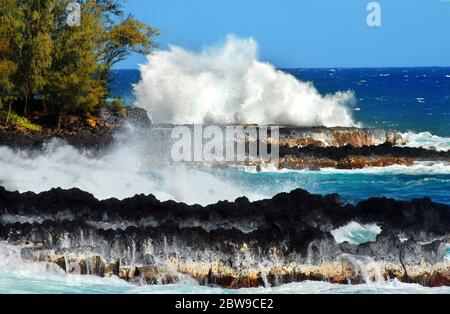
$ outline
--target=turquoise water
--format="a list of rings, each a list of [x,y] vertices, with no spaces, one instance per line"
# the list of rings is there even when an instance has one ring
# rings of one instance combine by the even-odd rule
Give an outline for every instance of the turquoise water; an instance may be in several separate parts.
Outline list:
[[[334,293],[339,294],[389,294],[393,293],[450,294],[450,288],[425,288],[418,285],[406,284],[395,281],[378,282],[355,286],[340,285],[318,282],[310,282],[296,283],[268,289],[264,288],[233,290],[203,287],[191,282],[165,286],[138,286],[127,283],[117,278],[101,278],[88,276],[66,275],[60,270],[53,268],[49,269],[45,264],[23,262],[15,251],[4,253],[0,248],[0,294],[6,293],[97,294],[162,294],[167,293],[196,294],[249,294],[253,293],[306,294]],[[450,204],[449,194],[450,186],[450,174],[435,174],[436,169],[432,168],[417,170],[420,174],[408,174],[409,169],[397,168],[381,171],[371,170],[352,172],[331,170],[323,172],[312,171],[290,172],[267,172],[259,173],[235,170],[204,170],[208,174],[241,190],[243,194],[249,194],[248,190],[256,188],[260,194],[269,196],[282,191],[288,192],[294,188],[304,188],[312,192],[323,194],[336,192],[341,194],[343,201],[353,202],[373,196],[388,196],[400,199],[422,196],[430,196],[437,201]],[[379,232],[375,226],[351,226],[343,230],[339,230],[334,235],[339,242],[346,241],[356,244],[374,240]],[[447,249],[447,256],[450,261],[450,245]]]
[[[372,197],[387,197],[405,200],[423,197],[430,197],[437,202],[450,204],[450,172],[450,166],[435,165],[426,167],[418,166],[412,168],[404,167],[395,167],[349,171],[341,171],[333,169],[320,171],[302,171],[268,172],[258,173],[235,171],[222,171],[214,170],[215,175],[245,188],[258,186],[258,192],[264,195],[274,195],[281,192],[288,192],[297,188],[303,188],[311,193],[322,194],[340,193],[342,202],[354,203]]]
[[[103,278],[71,275],[67,276],[48,273],[40,273],[25,271],[6,272],[0,271],[0,294],[21,294],[25,293],[38,294],[231,294],[250,294],[254,293],[263,294],[320,294],[324,293],[345,294],[406,294],[410,293],[427,294],[450,294],[450,287],[436,288],[426,288],[419,285],[401,283],[397,281],[391,281],[353,286],[340,285],[318,282],[307,282],[285,285],[275,288],[262,288],[233,290],[205,287],[192,284],[185,284],[161,286],[135,286],[116,278]]]
[[[138,286],[127,283],[117,278],[101,278],[88,276],[66,275],[60,270],[54,268],[50,269],[44,264],[23,262],[16,252],[4,252],[0,247],[0,293],[67,294],[148,294],[171,293],[194,294],[198,293],[229,294],[270,293],[292,294],[311,293],[315,294],[324,293],[350,294],[411,293],[433,294],[440,293],[450,294],[450,288],[425,288],[418,285],[405,284],[394,281],[381,282],[355,286],[337,285],[318,282],[306,282],[286,285],[269,289],[263,288],[253,289],[231,290],[198,286],[191,282],[166,286]],[[288,192],[294,188],[304,188],[312,192],[323,194],[336,192],[341,194],[343,201],[354,202],[372,196],[388,196],[403,199],[421,196],[430,196],[437,201],[450,204],[450,174],[435,174],[436,168],[422,169],[420,174],[407,174],[408,169],[396,168],[389,171],[378,171],[374,170],[354,172],[339,171],[319,172],[315,171],[295,172],[265,172],[261,173],[233,170],[205,170],[205,172],[222,182],[226,182],[246,194],[256,187],[260,195],[268,197],[282,191]],[[350,226],[344,230],[337,230],[338,234],[332,234],[340,241],[348,241],[356,244],[374,240],[379,232],[375,227]],[[447,247],[447,255],[450,260],[450,247]],[[203,193],[207,193],[208,188],[204,187]]]

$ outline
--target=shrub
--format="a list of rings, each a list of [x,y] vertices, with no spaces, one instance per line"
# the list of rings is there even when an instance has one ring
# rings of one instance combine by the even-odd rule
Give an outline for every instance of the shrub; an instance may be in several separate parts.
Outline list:
[[[115,98],[105,103],[105,108],[106,108],[111,112],[118,115],[125,117],[127,116],[127,109],[126,109],[124,101],[119,97],[115,97]]]
[[[22,117],[18,115],[14,112],[11,112],[8,124],[12,126],[24,128],[31,131],[35,131],[37,132],[42,130],[41,126],[35,124],[31,122],[26,118]],[[0,122],[2,123],[6,123],[7,116],[7,112],[1,109],[0,114]]]

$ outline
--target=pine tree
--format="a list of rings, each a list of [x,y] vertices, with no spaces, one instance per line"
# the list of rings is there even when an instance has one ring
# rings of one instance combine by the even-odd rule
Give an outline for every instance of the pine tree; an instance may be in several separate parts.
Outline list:
[[[78,0],[82,7],[81,26],[70,26],[66,24],[67,16],[66,8],[70,0],[0,0],[0,108],[3,103],[8,103],[10,111],[14,100],[16,112],[19,107],[25,116],[31,110],[55,113],[60,117],[65,114],[76,114],[82,116],[88,116],[96,113],[100,105],[104,104],[108,96],[109,71],[114,64],[122,60],[134,52],[148,54],[156,45],[151,38],[159,34],[157,30],[136,20],[131,16],[125,16],[122,4],[124,0]]]
[[[97,7],[101,14],[105,31],[101,40],[98,44],[98,61],[102,66],[102,70],[99,78],[107,82],[113,79],[109,76],[111,68],[117,63],[125,59],[133,53],[148,55],[158,46],[151,38],[160,35],[158,30],[144,23],[137,20],[131,15],[125,16],[122,4],[125,1],[117,0],[91,0],[86,2],[96,3]]]
[[[12,104],[18,97],[17,92],[17,76],[18,64],[20,60],[20,55],[23,44],[23,40],[22,33],[25,25],[23,19],[22,12],[17,4],[17,0],[2,0],[0,4],[0,108],[6,104],[8,108],[6,119],[8,125],[11,114]]]
[[[52,60],[52,48],[51,31],[53,23],[53,14],[51,10],[54,2],[59,0],[27,0],[23,1],[16,1],[24,13],[25,25],[23,36],[24,42],[22,49],[19,65],[19,70],[20,92],[24,101],[23,114],[26,116],[28,112],[28,106],[31,99],[35,96],[39,96],[46,82],[45,78],[46,72],[50,67]]]
[[[61,115],[68,113],[75,113],[79,115],[86,115],[95,111],[98,106],[106,96],[106,86],[102,81],[97,79],[97,74],[100,70],[101,65],[97,63],[96,52],[98,43],[102,35],[102,22],[98,14],[89,8],[89,3],[85,4],[83,8],[82,23],[80,27],[71,27],[66,24],[66,19],[65,8],[68,1],[61,1],[53,10],[55,17],[54,28],[52,32],[53,47],[52,60],[52,64],[48,73],[47,82],[44,92],[44,101],[50,103],[53,110],[58,116],[58,121],[57,126],[60,127]]]
[[[60,122],[61,114],[72,113],[83,115],[95,112],[97,108],[107,96],[107,86],[110,80],[109,71],[114,64],[124,59],[132,52],[147,54],[156,46],[150,37],[157,35],[157,30],[130,17],[124,18],[120,1],[105,1],[87,0],[82,5],[82,22],[80,27],[70,27],[65,24],[65,7],[69,1],[65,0],[60,2],[53,10],[55,17],[55,27],[52,32],[54,45],[53,60],[46,90],[46,99],[54,104],[54,108]]]

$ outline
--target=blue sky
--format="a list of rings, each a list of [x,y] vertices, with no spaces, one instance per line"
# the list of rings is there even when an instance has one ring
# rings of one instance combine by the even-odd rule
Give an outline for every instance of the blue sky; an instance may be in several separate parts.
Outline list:
[[[168,44],[178,45],[188,49],[198,51],[204,46],[222,41],[228,33],[232,33],[241,37],[254,37],[259,45],[260,59],[274,64],[278,67],[349,67],[414,66],[450,66],[450,0],[379,0],[382,10],[382,26],[378,28],[371,28],[367,26],[366,20],[368,13],[365,6],[373,0],[127,0],[126,9],[140,19],[160,29],[162,34],[157,40],[163,49],[167,49]],[[118,68],[136,68],[139,63],[145,63],[145,57],[133,56],[118,65]]]

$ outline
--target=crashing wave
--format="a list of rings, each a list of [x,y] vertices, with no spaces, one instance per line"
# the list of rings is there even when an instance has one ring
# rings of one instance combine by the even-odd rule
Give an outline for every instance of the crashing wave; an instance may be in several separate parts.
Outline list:
[[[374,224],[368,225],[362,225],[356,222],[352,222],[347,225],[337,229],[330,232],[334,237],[337,243],[342,243],[347,242],[354,245],[358,244],[362,244],[370,242],[375,242],[378,236],[382,231],[380,227]]]
[[[205,48],[198,54],[173,45],[168,51],[159,51],[148,57],[148,63],[140,67],[142,79],[134,88],[138,104],[150,112],[155,122],[180,124],[213,122],[218,123],[263,124],[283,124],[305,126],[352,126],[356,125],[347,106],[355,100],[352,92],[340,92],[333,95],[320,95],[311,83],[301,82],[293,76],[278,70],[271,64],[262,62],[257,59],[257,44],[253,38],[243,39],[229,35],[224,44]]]
[[[416,133],[412,132],[408,132],[401,134],[401,135],[406,147],[419,147],[441,151],[446,151],[450,150],[450,137],[442,137],[434,135],[429,132]]]

